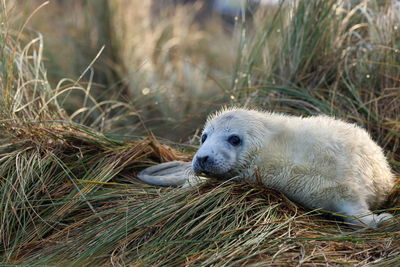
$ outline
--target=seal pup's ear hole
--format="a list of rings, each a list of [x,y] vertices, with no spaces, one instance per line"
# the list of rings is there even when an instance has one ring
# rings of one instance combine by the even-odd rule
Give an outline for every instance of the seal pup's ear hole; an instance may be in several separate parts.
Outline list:
[[[205,133],[204,133],[201,138],[201,143],[204,143],[205,142],[207,138],[207,134]]]
[[[242,142],[241,138],[239,136],[235,135],[231,135],[230,137],[229,135],[228,142],[233,146],[237,146],[241,144]]]

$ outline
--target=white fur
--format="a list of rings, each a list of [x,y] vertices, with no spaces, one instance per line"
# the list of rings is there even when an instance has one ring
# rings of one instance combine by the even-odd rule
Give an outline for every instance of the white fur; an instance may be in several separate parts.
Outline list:
[[[198,174],[205,173],[209,176],[219,179],[229,179],[233,178],[251,181],[261,181],[264,185],[279,190],[295,201],[309,208],[320,208],[344,215],[343,219],[354,226],[377,227],[379,223],[392,217],[389,213],[377,215],[370,211],[379,207],[394,184],[394,179],[381,148],[374,142],[366,131],[359,127],[327,116],[300,117],[236,108],[223,110],[209,117],[202,134],[207,134],[207,138],[194,156],[191,169],[189,163],[167,163],[146,169],[137,176],[148,183],[165,186],[178,185],[192,185],[200,182],[194,179],[193,171]],[[239,136],[242,141],[240,145],[234,146],[227,141],[231,135]],[[198,158],[208,157],[207,162],[201,165]]]
[[[394,179],[381,148],[374,142],[366,131],[359,127],[327,116],[301,117],[290,116],[279,114],[234,108],[222,111],[210,117],[203,131],[208,136],[204,144],[200,147],[193,160],[193,167],[196,171],[196,161],[199,156],[209,156],[212,163],[205,168],[209,175],[224,179],[237,176],[245,180],[256,181],[258,176],[263,184],[283,192],[290,198],[310,208],[320,208],[337,213],[343,214],[346,221],[350,223],[362,226],[376,227],[382,221],[392,217],[386,213],[379,215],[372,214],[370,210],[378,207],[383,201],[394,184]],[[227,138],[234,133],[242,138],[242,144],[236,147],[228,145]]]

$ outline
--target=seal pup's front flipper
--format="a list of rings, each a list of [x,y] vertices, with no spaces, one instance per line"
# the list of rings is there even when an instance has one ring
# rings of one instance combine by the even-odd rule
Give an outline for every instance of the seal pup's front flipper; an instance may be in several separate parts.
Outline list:
[[[203,179],[195,176],[192,171],[191,162],[173,161],[152,166],[143,170],[137,175],[140,180],[148,184],[160,186],[181,186],[181,185],[185,187],[194,185],[198,183]]]

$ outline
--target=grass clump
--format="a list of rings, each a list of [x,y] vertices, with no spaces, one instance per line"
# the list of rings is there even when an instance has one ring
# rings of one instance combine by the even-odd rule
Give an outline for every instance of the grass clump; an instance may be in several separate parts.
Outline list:
[[[43,61],[43,40],[41,36],[14,29],[6,5],[2,0],[0,41],[1,45],[0,64],[1,95],[0,108],[0,262],[5,265],[27,264],[32,265],[118,266],[237,265],[263,266],[268,265],[321,264],[328,265],[391,265],[400,261],[400,229],[398,224],[399,188],[394,190],[385,208],[396,215],[396,219],[380,228],[354,231],[318,211],[309,211],[290,201],[279,193],[255,184],[221,183],[211,181],[194,188],[158,188],[141,183],[135,179],[135,174],[144,167],[159,162],[190,159],[190,152],[180,152],[161,144],[154,138],[140,138],[128,142],[108,135],[109,130],[121,125],[118,119],[137,114],[129,104],[115,101],[98,102],[91,94],[92,79],[82,83],[84,75],[92,77],[90,65],[77,81],[63,79],[53,88],[48,81]],[[348,117],[371,128],[374,135],[389,154],[393,167],[398,163],[398,124],[396,107],[384,105],[380,100],[399,97],[379,87],[368,94],[369,84],[356,81],[356,72],[347,72],[338,67],[347,62],[340,57],[332,65],[322,64],[324,70],[318,69],[316,61],[324,59],[324,53],[333,47],[343,52],[345,48],[330,43],[333,34],[321,30],[338,22],[331,14],[337,7],[330,0],[323,4],[300,2],[291,15],[274,21],[271,27],[284,26],[291,30],[274,36],[286,45],[266,45],[269,39],[258,32],[253,39],[243,39],[243,48],[232,89],[233,98],[251,104],[264,99],[268,103],[278,103],[274,107],[294,113],[312,113],[316,111]],[[74,91],[81,94],[83,106],[77,110],[65,110],[65,101]],[[393,87],[393,92],[400,87],[391,79],[385,80],[380,76],[374,78],[376,84]],[[365,16],[351,8],[345,10],[351,20],[365,22]],[[290,38],[301,39],[301,35],[314,41],[311,47],[299,47]],[[397,67],[394,62],[381,57],[385,73],[396,74],[389,66]],[[314,24],[306,21],[315,10],[321,17]],[[304,25],[319,27],[319,34],[300,28]],[[361,57],[352,54],[362,66],[369,67]],[[342,30],[351,36],[353,26],[347,25]],[[344,96],[344,103],[337,102],[337,95]],[[320,74],[320,82],[314,75],[313,69]],[[350,49],[359,43],[345,43]],[[298,64],[291,64],[289,60],[299,60]],[[278,34],[267,29],[263,33]],[[298,56],[289,57],[290,50]],[[286,73],[284,68],[294,67]],[[276,55],[275,59],[266,55]],[[313,25],[321,21],[322,25]]]
[[[400,52],[400,6],[394,2],[364,1],[351,2],[330,0],[312,2],[304,1],[282,4],[275,13],[264,15],[265,20],[255,26],[256,33],[242,39],[242,47],[232,88],[236,101],[250,105],[263,106],[268,109],[277,110],[295,114],[329,114],[352,121],[366,128],[385,149],[392,164],[398,169],[399,157],[399,128],[400,106],[396,103],[400,102],[399,66]]]

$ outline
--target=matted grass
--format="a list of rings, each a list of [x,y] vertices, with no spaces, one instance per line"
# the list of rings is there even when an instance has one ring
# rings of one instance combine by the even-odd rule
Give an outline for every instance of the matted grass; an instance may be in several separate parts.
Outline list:
[[[397,219],[378,229],[354,231],[320,212],[303,209],[277,192],[255,184],[225,183],[210,181],[198,187],[190,188],[159,188],[138,182],[134,177],[135,172],[151,162],[175,160],[187,160],[189,155],[167,148],[151,138],[136,142],[124,143],[111,140],[82,126],[54,122],[37,125],[5,126],[13,140],[9,146],[2,146],[0,177],[4,177],[1,184],[2,211],[1,222],[2,258],[5,263],[20,263],[66,265],[156,265],[160,266],[193,264],[216,265],[314,264],[351,264],[382,263],[387,264],[400,260],[400,228]],[[393,197],[399,197],[398,191]],[[389,208],[395,203],[388,203]],[[399,212],[396,207],[392,212]]]

